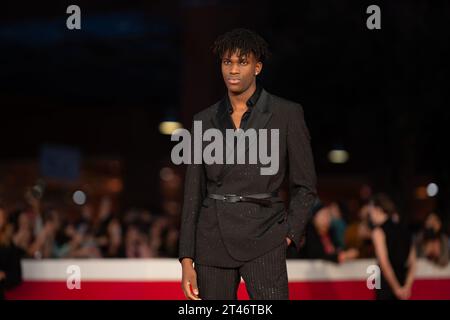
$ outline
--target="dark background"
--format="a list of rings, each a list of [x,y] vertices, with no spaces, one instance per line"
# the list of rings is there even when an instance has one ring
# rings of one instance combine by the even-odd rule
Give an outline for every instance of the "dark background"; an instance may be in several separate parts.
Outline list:
[[[6,199],[20,193],[22,187],[41,176],[35,169],[43,143],[74,147],[80,152],[85,173],[79,180],[91,181],[91,189],[96,189],[96,175],[102,172],[120,177],[123,187],[117,198],[119,209],[133,206],[158,208],[161,204],[160,169],[170,165],[170,137],[159,133],[158,126],[162,120],[179,120],[188,128],[193,114],[219,100],[225,92],[218,64],[209,49],[217,35],[236,27],[250,28],[261,34],[269,43],[273,56],[264,67],[261,79],[268,92],[302,103],[311,135],[321,198],[325,200],[350,200],[359,198],[362,186],[369,187],[372,192],[385,191],[395,199],[403,217],[420,220],[429,210],[435,210],[446,220],[450,213],[450,182],[448,143],[449,110],[450,1],[352,1],[348,0],[272,1],[193,1],[84,1],[2,1],[0,15],[0,183],[0,196]],[[71,3],[81,6],[82,30],[68,30],[66,9]],[[381,30],[368,30],[366,9],[371,3],[381,6]],[[346,164],[331,164],[326,155],[332,148],[344,148],[351,155]],[[434,181],[439,187],[438,196],[432,199],[417,197],[418,189]],[[53,188],[67,190],[86,185],[76,181]],[[183,168],[174,168],[181,176]]]

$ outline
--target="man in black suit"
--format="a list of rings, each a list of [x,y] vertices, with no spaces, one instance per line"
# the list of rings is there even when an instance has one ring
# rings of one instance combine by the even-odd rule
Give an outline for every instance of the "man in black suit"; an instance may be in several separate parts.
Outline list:
[[[278,157],[274,171],[268,174],[262,171],[265,165],[261,160],[256,163],[235,164],[224,161],[220,163],[195,163],[187,165],[180,237],[179,259],[182,265],[182,287],[187,299],[236,299],[241,276],[245,282],[250,299],[289,299],[286,263],[286,250],[289,245],[299,248],[301,238],[316,196],[316,179],[308,129],[305,123],[301,105],[273,95],[264,90],[257,79],[268,53],[267,43],[258,35],[247,29],[236,29],[221,36],[215,41],[213,50],[220,60],[223,77],[228,91],[223,99],[194,116],[194,125],[200,122],[202,133],[211,128],[223,132],[255,129],[259,134],[261,128],[276,133],[276,144],[269,144],[268,149]],[[277,193],[288,171],[289,177],[290,201],[288,211]],[[249,158],[255,150],[246,146],[245,151]],[[203,150],[207,144],[202,140]]]

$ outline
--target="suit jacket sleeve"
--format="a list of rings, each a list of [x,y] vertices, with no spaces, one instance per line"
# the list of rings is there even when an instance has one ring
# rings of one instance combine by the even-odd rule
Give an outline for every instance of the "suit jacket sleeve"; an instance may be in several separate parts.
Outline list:
[[[191,154],[191,164],[188,163],[185,178],[184,193],[183,210],[182,208],[181,224],[179,246],[179,261],[186,257],[188,257],[194,260],[195,256],[195,239],[198,217],[202,202],[206,195],[206,177],[203,164],[193,164],[193,154]],[[193,152],[193,138],[191,138],[191,149]],[[192,129],[190,133],[194,133]]]
[[[300,247],[300,243],[304,230],[309,219],[312,207],[317,197],[316,188],[316,177],[310,141],[310,135],[304,119],[303,108],[297,103],[291,110],[289,118],[287,138],[287,147],[289,166],[289,179],[290,199],[289,208],[287,216],[288,228],[288,232],[287,236],[292,240],[298,251]]]

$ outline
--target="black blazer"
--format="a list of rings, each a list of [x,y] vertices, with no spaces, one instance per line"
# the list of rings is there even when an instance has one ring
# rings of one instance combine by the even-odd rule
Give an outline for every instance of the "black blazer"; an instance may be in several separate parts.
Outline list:
[[[226,259],[230,256],[237,261],[249,261],[280,245],[286,236],[290,237],[297,249],[309,218],[312,205],[316,199],[316,177],[310,143],[310,135],[304,120],[303,110],[301,105],[273,95],[262,89],[259,97],[250,114],[247,128],[262,129],[279,129],[279,171],[274,175],[260,175],[261,164],[191,164],[187,165],[179,247],[179,259],[190,257],[197,263],[209,265],[226,266]],[[270,208],[247,202],[230,203],[205,197],[208,193],[245,195],[275,192],[279,189],[288,171],[289,175],[290,203],[287,211],[281,197]],[[202,121],[202,130],[216,128],[225,133],[224,120],[229,116],[226,97],[194,116],[194,121]],[[211,143],[204,142],[203,147]]]

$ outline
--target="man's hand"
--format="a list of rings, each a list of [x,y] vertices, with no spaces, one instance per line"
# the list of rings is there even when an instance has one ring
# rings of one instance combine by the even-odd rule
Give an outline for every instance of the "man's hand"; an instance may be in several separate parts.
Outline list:
[[[188,258],[184,258],[181,263],[182,263],[182,287],[184,294],[187,299],[194,300],[202,300],[198,297],[199,293],[197,283],[197,279],[196,272],[194,268],[192,259]],[[192,285],[192,290],[190,289]]]
[[[5,272],[1,271],[0,272],[0,281],[4,280],[6,277],[6,276]]]
[[[292,240],[288,237],[286,237],[287,245],[288,247],[292,242]]]

